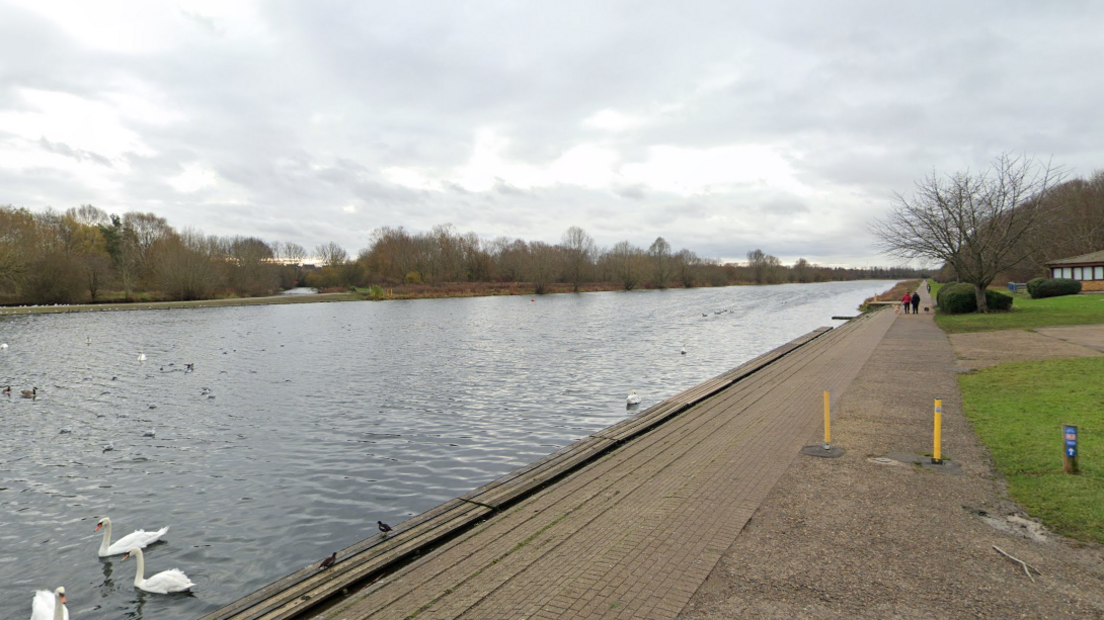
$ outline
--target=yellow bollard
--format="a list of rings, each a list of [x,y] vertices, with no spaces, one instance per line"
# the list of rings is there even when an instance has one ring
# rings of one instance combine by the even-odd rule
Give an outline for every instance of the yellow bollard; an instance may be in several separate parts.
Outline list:
[[[942,464],[941,451],[941,429],[942,403],[941,399],[935,399],[934,416],[934,444],[933,455],[931,461],[932,464]]]
[[[830,398],[829,391],[824,391],[824,449],[830,449]]]

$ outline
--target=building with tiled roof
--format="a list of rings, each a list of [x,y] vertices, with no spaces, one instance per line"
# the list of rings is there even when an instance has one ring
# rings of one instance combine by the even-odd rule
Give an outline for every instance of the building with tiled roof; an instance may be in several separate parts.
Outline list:
[[[1053,278],[1067,278],[1081,281],[1083,291],[1104,291],[1104,250],[1096,252],[1050,261],[1046,264]]]

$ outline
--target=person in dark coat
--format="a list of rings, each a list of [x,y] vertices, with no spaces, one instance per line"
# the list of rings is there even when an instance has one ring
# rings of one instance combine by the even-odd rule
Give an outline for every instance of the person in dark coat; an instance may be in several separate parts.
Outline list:
[[[914,314],[918,314],[919,307],[920,301],[920,296],[918,292],[914,292],[911,297],[912,313]]]

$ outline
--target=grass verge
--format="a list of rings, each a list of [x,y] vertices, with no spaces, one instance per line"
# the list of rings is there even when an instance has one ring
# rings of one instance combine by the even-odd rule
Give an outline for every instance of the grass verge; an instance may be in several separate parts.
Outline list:
[[[1104,413],[1099,406],[1104,400],[1104,358],[1095,357],[1005,364],[960,376],[959,381],[966,414],[979,437],[991,452],[996,468],[1007,479],[1009,495],[1053,531],[1072,538],[1104,544]],[[1079,426],[1079,475],[1064,474],[1062,464],[1062,427],[1065,423]]]
[[[960,333],[1014,329],[1031,329],[1039,327],[1104,323],[1104,295],[1094,294],[1085,294],[1039,299],[1031,299],[1027,294],[1013,294],[1014,300],[1011,311],[982,314],[936,315],[935,322],[947,333]],[[939,285],[933,284],[932,295],[936,295]]]

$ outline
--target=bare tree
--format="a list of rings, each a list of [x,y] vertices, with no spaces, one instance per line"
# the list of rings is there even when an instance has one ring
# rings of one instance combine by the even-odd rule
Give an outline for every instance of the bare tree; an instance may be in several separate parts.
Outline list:
[[[620,241],[609,251],[608,256],[614,276],[621,284],[626,291],[632,290],[639,285],[646,267],[647,258],[645,252],[628,241]]]
[[[573,291],[578,292],[581,284],[594,261],[597,252],[595,240],[579,226],[572,226],[562,235],[561,242],[563,250],[564,268],[564,278],[572,284]]]
[[[546,293],[549,285],[554,281],[559,260],[557,248],[544,242],[535,241],[529,243],[528,265],[526,271],[527,277],[534,286],[536,295]]]
[[[694,286],[695,277],[700,270],[703,261],[694,252],[684,249],[673,255],[672,259],[674,275],[682,284],[686,288],[690,288]]]
[[[668,283],[671,278],[672,268],[672,262],[671,249],[669,243],[662,237],[658,237],[649,248],[648,252],[648,256],[651,262],[653,279],[655,286],[660,289],[667,288]]]
[[[315,253],[325,266],[338,266],[344,264],[348,259],[348,253],[339,245],[334,241],[316,246]]]
[[[924,259],[946,263],[953,269],[960,280],[975,285],[978,312],[988,312],[985,291],[998,273],[1014,268],[1031,256],[1032,248],[1029,237],[1049,206],[1051,190],[1066,176],[1064,171],[1026,156],[1003,154],[994,160],[988,169],[979,173],[963,172],[941,175],[934,172],[917,184],[912,197],[895,194],[893,208],[885,220],[874,220],[870,227],[884,253],[906,259]]]

